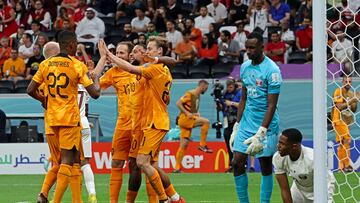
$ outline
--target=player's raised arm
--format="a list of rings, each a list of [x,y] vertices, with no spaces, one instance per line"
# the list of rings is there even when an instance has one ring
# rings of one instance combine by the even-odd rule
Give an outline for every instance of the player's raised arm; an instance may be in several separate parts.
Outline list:
[[[98,45],[98,49],[100,54],[100,58],[94,70],[93,74],[97,74],[95,75],[100,76],[104,69],[106,61],[106,53],[107,55],[106,49],[106,45],[104,41],[103,40],[99,40]]]
[[[285,173],[283,174],[276,174],[276,178],[280,188],[282,199],[284,203],[293,203],[292,198],[288,181],[287,175]]]
[[[176,61],[174,58],[166,56],[156,57],[152,57],[145,53],[143,54],[144,58],[144,61],[148,63],[160,63],[164,64],[168,67],[170,68],[174,68],[177,62]]]
[[[84,88],[86,89],[86,90],[93,99],[96,99],[100,97],[101,89],[100,90],[99,80],[99,76],[97,74],[93,74],[91,75],[93,82],[94,83]]]

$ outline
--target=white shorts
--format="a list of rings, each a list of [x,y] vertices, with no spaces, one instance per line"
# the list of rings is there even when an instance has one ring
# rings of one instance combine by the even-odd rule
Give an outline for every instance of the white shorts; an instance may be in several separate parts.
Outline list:
[[[291,188],[291,194],[293,201],[293,203],[313,203],[314,201],[314,193],[312,192],[307,192],[299,189],[295,183],[294,181]],[[328,178],[330,178],[328,184],[328,203],[332,203],[333,201],[333,195],[335,190],[335,186],[334,183],[335,179],[333,175],[331,175],[333,176]]]
[[[87,158],[91,158],[92,156],[92,147],[91,136],[91,132],[90,128],[85,128],[81,130],[82,138],[83,149],[84,153],[84,157]]]

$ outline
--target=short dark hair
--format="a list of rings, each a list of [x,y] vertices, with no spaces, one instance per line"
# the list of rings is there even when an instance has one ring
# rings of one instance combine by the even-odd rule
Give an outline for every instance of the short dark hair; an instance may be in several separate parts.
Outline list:
[[[70,42],[75,41],[76,41],[77,38],[75,33],[67,30],[62,30],[64,31],[60,31],[57,36],[57,42],[59,43],[60,47],[65,46],[67,46]]]
[[[252,32],[252,33],[248,35],[247,39],[257,39],[257,42],[261,44],[263,44],[263,37],[260,33],[256,32]]]
[[[301,132],[297,129],[293,128],[290,128],[285,130],[281,133],[286,137],[287,137],[288,142],[292,143],[293,144],[301,143],[302,141],[302,136]]]
[[[132,43],[129,41],[121,41],[123,42],[119,42],[116,47],[120,46],[118,45],[123,45],[127,46],[128,50],[129,55],[130,54],[134,47],[133,43]]]
[[[187,29],[184,29],[186,30],[182,31],[183,36],[190,35],[191,34],[191,30]]]
[[[209,84],[208,81],[207,81],[203,79],[198,82],[198,86],[202,85],[200,84],[204,84],[208,85]]]
[[[41,26],[41,24],[38,20],[34,20],[30,23],[33,24],[35,24],[39,26]]]
[[[230,38],[231,37],[231,33],[227,30],[223,30],[222,33],[223,33],[225,37]]]
[[[185,20],[189,20],[193,23],[195,23],[195,22],[194,18],[190,17]]]

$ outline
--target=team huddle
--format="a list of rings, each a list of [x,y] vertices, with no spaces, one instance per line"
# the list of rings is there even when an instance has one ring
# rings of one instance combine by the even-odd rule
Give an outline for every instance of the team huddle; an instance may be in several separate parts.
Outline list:
[[[77,47],[77,41],[74,33],[62,30],[57,37],[57,42],[49,42],[44,48],[45,61],[41,63],[27,90],[29,95],[40,101],[45,110],[45,131],[50,151],[52,166],[45,177],[37,202],[48,203],[49,191],[56,182],[55,191],[51,201],[60,203],[68,186],[70,186],[73,202],[82,202],[81,195],[82,174],[84,174],[85,184],[89,195],[88,202],[92,203],[97,202],[93,173],[89,164],[91,156],[91,133],[87,113],[87,102],[90,96],[95,99],[100,97],[101,90],[114,86],[118,99],[118,115],[112,143],[112,158],[109,193],[110,203],[118,202],[123,179],[123,169],[126,161],[129,165],[129,176],[126,203],[134,203],[142,182],[141,173],[145,174],[148,199],[149,203],[184,203],[185,199],[177,193],[167,174],[157,164],[161,142],[170,128],[170,123],[167,107],[170,101],[170,93],[172,78],[169,69],[177,62],[172,58],[163,56],[167,49],[167,40],[160,37],[150,37],[146,47],[139,45],[134,46],[128,42],[120,42],[117,46],[115,55],[108,50],[104,41],[100,39],[98,46],[101,58],[96,65],[86,65],[73,57]],[[230,145],[234,153],[232,164],[234,171],[235,188],[240,202],[249,202],[246,169],[248,155],[255,155],[260,161],[262,176],[260,190],[260,202],[270,202],[273,188],[272,168],[274,164],[276,177],[281,189],[283,202],[313,202],[313,150],[301,145],[302,135],[297,129],[288,129],[282,132],[278,143],[279,121],[277,106],[282,80],[280,70],[274,62],[263,54],[263,40],[261,35],[252,32],[246,42],[246,49],[249,60],[242,64],[240,75],[243,83],[241,100],[238,106],[238,115],[230,139]],[[201,79],[197,88],[186,93],[176,104],[181,111],[178,121],[181,131],[181,141],[176,157],[177,164],[174,172],[180,172],[181,165],[191,134],[191,129],[201,125],[201,139],[199,150],[209,153],[213,151],[206,146],[206,138],[210,122],[198,114],[198,105],[200,97],[208,88],[208,82]],[[331,202],[334,189],[334,176],[329,172],[329,202]],[[100,76],[109,60],[115,66]],[[293,177],[294,181],[291,189],[286,175]]]

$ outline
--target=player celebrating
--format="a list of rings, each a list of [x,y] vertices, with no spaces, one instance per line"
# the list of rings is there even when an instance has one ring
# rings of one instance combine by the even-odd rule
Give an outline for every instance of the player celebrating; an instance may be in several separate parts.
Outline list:
[[[76,167],[73,163],[79,163],[79,151],[81,142],[80,125],[80,115],[77,102],[78,84],[83,84],[90,96],[96,99],[100,96],[100,89],[98,83],[98,77],[94,74],[93,81],[88,78],[87,73],[87,68],[83,63],[68,55],[75,55],[77,44],[76,35],[68,31],[61,31],[58,36],[58,41],[61,53],[46,60],[41,63],[38,70],[28,87],[27,91],[30,96],[40,101],[46,109],[46,115],[48,124],[53,130],[55,135],[59,136],[59,144],[61,152],[61,162],[57,176],[57,184],[54,197],[54,202],[59,203],[70,181],[70,176],[72,180],[80,180],[80,176],[81,172],[79,172],[80,166]],[[44,82],[48,90],[46,98],[37,91],[38,87]],[[73,199],[73,202],[81,202],[80,185],[80,181],[77,181],[79,185],[76,195],[79,199]]]
[[[145,122],[146,128],[145,128],[136,159],[137,160],[137,164],[149,179],[150,182],[159,197],[159,202],[167,202],[167,196],[170,196],[172,202],[186,202],[183,198],[179,196],[171,184],[168,176],[154,164],[157,161],[161,143],[170,126],[170,122],[168,114],[167,107],[170,101],[170,90],[172,79],[170,72],[166,65],[162,64],[150,64],[146,67],[140,67],[134,66],[123,60],[115,56],[108,51],[108,55],[121,69],[134,74],[140,75],[146,79],[145,99],[144,103],[147,107],[145,110],[144,115],[146,118]],[[152,57],[155,57],[155,63],[158,63],[158,57],[166,53],[167,47],[167,40],[159,37],[150,37],[147,47],[147,54]]]
[[[296,129],[285,129],[279,139],[278,148],[278,152],[274,153],[273,161],[276,177],[280,187],[283,202],[288,203],[312,203],[314,200],[314,181],[313,176],[314,172],[313,161],[313,149],[301,145],[302,139],[302,135],[300,131]],[[331,203],[333,198],[332,198],[335,188],[335,179],[332,172],[328,171],[328,202]],[[287,174],[294,179],[290,190]]]
[[[190,135],[191,137],[191,132],[194,127],[201,126],[200,145],[198,149],[208,153],[212,153],[211,149],[207,147],[206,142],[206,138],[208,133],[209,125],[209,120],[205,118],[201,117],[199,113],[200,95],[205,93],[208,88],[208,82],[205,80],[200,80],[197,87],[195,89],[187,91],[184,96],[179,99],[176,104],[180,111],[180,114],[178,118],[178,124],[180,128],[180,145],[177,151],[176,158],[176,166],[173,172],[177,173],[180,172],[181,167],[181,163],[184,156],[189,143]]]
[[[276,151],[276,146],[278,138],[279,128],[279,116],[277,110],[277,104],[282,80],[279,68],[273,61],[264,55],[263,50],[263,39],[261,35],[257,33],[253,33],[249,35],[245,45],[247,54],[250,60],[243,63],[241,67],[240,77],[243,82],[242,93],[242,97],[238,107],[238,112],[237,121],[234,125],[233,132],[230,139],[235,141],[233,147],[234,155],[232,163],[234,170],[234,176],[237,194],[241,203],[245,202],[249,202],[248,191],[248,178],[246,172],[246,164],[248,155],[256,155],[260,162],[262,176],[260,190],[260,202],[265,203],[270,201],[273,187],[272,164],[272,156]],[[266,148],[264,145],[267,139]]]

